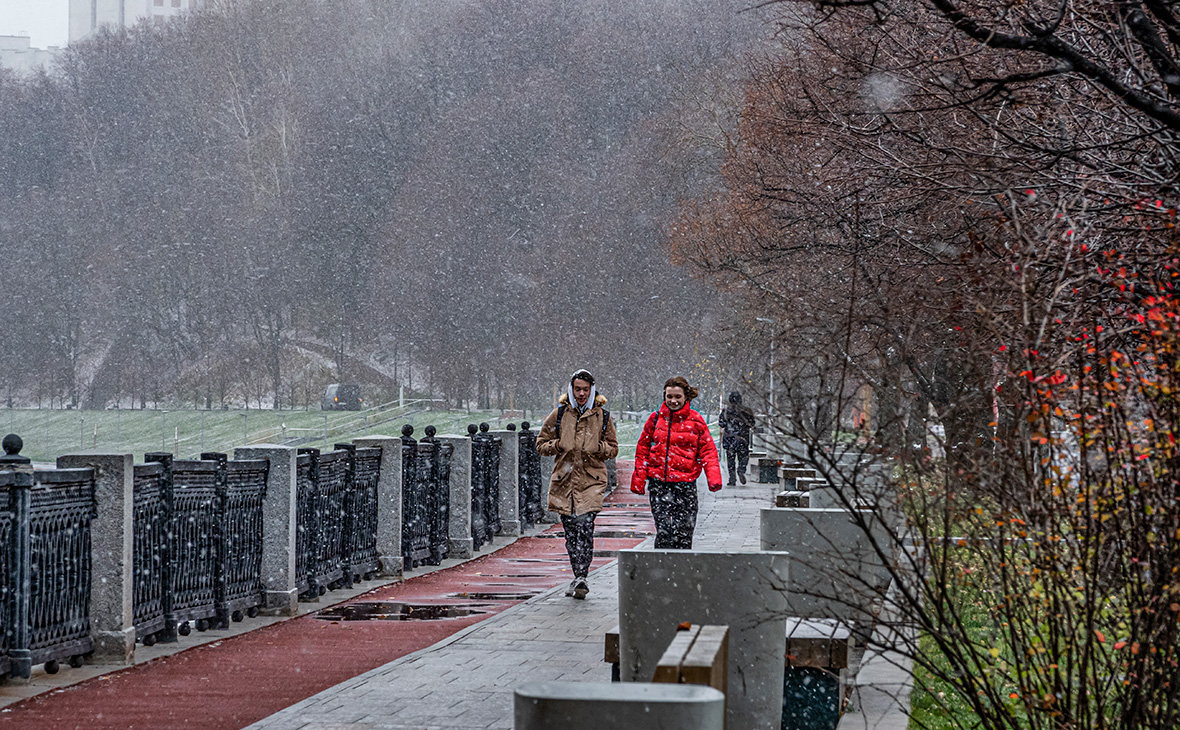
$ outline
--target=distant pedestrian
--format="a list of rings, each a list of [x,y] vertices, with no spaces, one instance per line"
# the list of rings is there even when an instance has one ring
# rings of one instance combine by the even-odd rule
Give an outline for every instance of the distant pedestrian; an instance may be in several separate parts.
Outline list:
[[[664,386],[664,403],[648,418],[638,441],[631,490],[637,494],[644,494],[646,488],[651,489],[649,498],[657,532],[655,548],[691,549],[698,509],[698,500],[695,482],[703,470],[710,492],[723,488],[716,446],[705,421],[689,404],[699,393],[683,377],[677,376],[667,380]]]
[[[748,465],[751,437],[755,421],[753,411],[742,404],[741,392],[733,391],[728,396],[729,405],[720,412],[719,424],[722,429],[722,446],[726,452],[729,477],[727,485],[734,486],[736,477],[743,485],[747,482],[745,474]]]
[[[608,411],[604,409],[606,398],[596,392],[594,376],[582,368],[572,375],[565,394],[560,396],[558,407],[547,416],[537,436],[537,450],[541,455],[557,457],[549,488],[548,509],[560,514],[565,534],[565,541],[574,577],[566,591],[567,596],[583,600],[589,591],[587,578],[593,555],[594,519],[602,507],[608,484],[606,461],[617,456],[618,448],[615,426]]]

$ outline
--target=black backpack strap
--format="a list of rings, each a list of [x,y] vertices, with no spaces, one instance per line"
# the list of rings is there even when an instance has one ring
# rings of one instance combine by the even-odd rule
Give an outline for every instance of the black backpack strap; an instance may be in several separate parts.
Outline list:
[[[604,438],[607,431],[608,423],[609,425],[610,414],[609,410],[603,409],[602,431],[600,438]]]
[[[567,405],[563,403],[558,405],[556,418],[554,426],[555,436],[560,439],[560,431],[562,418],[566,409]]]

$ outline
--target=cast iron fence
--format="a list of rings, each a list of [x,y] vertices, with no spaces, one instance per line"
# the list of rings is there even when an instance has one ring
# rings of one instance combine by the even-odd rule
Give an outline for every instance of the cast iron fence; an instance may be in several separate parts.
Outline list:
[[[536,449],[537,433],[530,430],[530,423],[526,421],[521,423],[521,430],[518,435],[519,443],[519,511],[522,529],[532,526],[540,522],[544,515],[545,509],[542,503],[543,487],[543,479],[540,456]]]
[[[403,517],[402,552],[405,570],[409,570],[426,564],[437,565],[449,555],[449,544],[450,462],[454,445],[441,442],[435,437],[435,426],[426,426],[424,437],[416,442],[412,437],[414,427],[407,425],[402,428],[403,458],[403,492],[402,511]]]
[[[373,447],[358,447],[348,444],[337,444],[337,448],[348,450],[352,457],[352,467],[351,486],[346,499],[347,531],[344,552],[345,567],[356,579],[372,577],[379,569],[377,545],[378,511],[378,483],[380,476],[381,449]]]
[[[59,661],[67,658],[72,666],[81,666],[83,656],[93,650],[89,618],[91,523],[95,515],[95,476],[92,468],[33,471],[30,461],[18,455],[23,445],[20,438],[10,434],[3,442],[5,454],[0,461],[0,507],[0,558],[3,592],[2,608],[3,659],[0,663],[5,676],[29,678],[32,665],[45,663],[47,672],[56,673]]]
[[[158,641],[175,641],[177,633],[188,635],[192,622],[199,631],[256,616],[265,599],[262,566],[263,503],[269,464],[263,460],[228,460],[224,453],[204,453],[199,460],[174,460],[168,453],[148,453],[143,464],[134,465],[133,522],[133,617],[137,638],[149,646]]]
[[[472,494],[471,517],[473,546],[477,551],[484,544],[489,543],[500,528],[499,515],[499,459],[500,439],[488,433],[489,427],[487,423],[481,423],[478,429],[474,424],[468,425],[468,433],[472,441],[472,476],[471,480]]]
[[[450,488],[450,479],[451,461],[454,449],[453,444],[441,442],[435,437],[436,428],[431,424],[425,428],[426,437],[421,441],[433,444],[435,448],[431,468],[430,502],[431,526],[431,563],[436,565],[449,556]]]

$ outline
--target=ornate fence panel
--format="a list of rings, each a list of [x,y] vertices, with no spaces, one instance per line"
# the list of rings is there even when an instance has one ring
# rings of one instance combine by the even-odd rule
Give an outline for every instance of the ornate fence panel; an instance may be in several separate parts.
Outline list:
[[[473,549],[479,550],[483,544],[490,542],[492,535],[488,521],[487,502],[489,487],[489,456],[487,452],[492,446],[487,438],[481,438],[476,424],[469,424],[468,433],[471,440],[471,534],[473,542]]]
[[[378,484],[380,469],[381,449],[369,447],[354,448],[352,447],[353,465],[352,480],[346,504],[346,514],[348,518],[348,530],[345,543],[345,567],[355,576],[366,577],[376,572],[379,567],[377,552]]]
[[[171,515],[171,473],[166,464],[157,462],[133,465],[133,621],[137,638],[150,647],[159,639],[168,638],[168,631],[175,629],[171,623],[171,596],[169,590],[170,546],[168,538]]]
[[[403,570],[409,570],[417,566],[413,557],[415,523],[417,516],[417,504],[413,498],[417,487],[416,469],[417,465],[417,440],[412,438],[414,428],[407,423],[402,429],[402,513],[401,555],[403,556]]]
[[[433,517],[430,513],[431,494],[436,477],[434,473],[437,445],[423,439],[417,443],[414,456],[413,479],[408,503],[403,503],[403,516],[410,515],[404,526],[409,532],[409,552],[405,553],[407,567],[412,568],[431,563],[431,538]]]
[[[429,472],[430,476],[426,494],[427,504],[425,516],[428,522],[427,539],[429,550],[428,564],[439,565],[449,554],[450,461],[453,450],[453,444],[439,442],[435,436],[436,430],[434,426],[426,426],[426,436],[420,441],[419,446],[427,443],[434,447],[431,454]]]
[[[544,514],[544,507],[541,503],[543,488],[540,457],[536,449],[537,434],[529,429],[530,425],[527,421],[521,423],[521,430],[518,435],[519,443],[519,511],[522,529],[539,522]]]
[[[81,656],[93,650],[89,617],[91,574],[91,522],[95,515],[95,485],[93,469],[57,469],[35,472],[30,501],[29,527],[30,587],[28,595],[29,655],[31,664],[49,663],[68,657],[72,664],[80,666]]]
[[[317,596],[326,591],[326,587],[312,585],[309,581],[313,565],[316,542],[315,495],[316,472],[318,468],[318,449],[300,449],[297,457],[296,538],[296,587],[300,597],[313,593]]]
[[[224,471],[223,549],[224,561],[222,567],[223,580],[219,581],[223,592],[217,598],[219,613],[240,622],[243,613],[253,618],[265,601],[265,588],[262,576],[263,520],[263,502],[265,497],[269,465],[266,460],[243,460],[225,461],[222,454],[202,454],[202,458],[221,457]]]
[[[490,476],[487,486],[486,513],[486,519],[489,531],[493,535],[498,534],[502,528],[500,513],[500,452],[502,444],[501,437],[488,434],[488,424],[480,424],[481,436],[486,436],[492,445],[488,450],[489,463],[488,468]]]
[[[12,589],[14,576],[11,564],[14,556],[14,532],[16,497],[14,490],[15,474],[11,471],[0,471],[0,588],[6,593],[0,603],[0,660],[0,677],[7,676],[11,669],[11,662],[8,654],[11,644],[12,632],[8,630],[13,624],[13,612],[9,596]]]
[[[171,585],[175,620],[184,623],[194,621],[198,630],[208,629],[211,619],[217,619],[218,567],[221,562],[220,517],[222,495],[219,488],[220,469],[217,462],[201,460],[177,460],[172,463],[173,493],[173,525]],[[181,633],[187,633],[187,627],[181,626]]]
[[[316,541],[315,559],[310,580],[318,586],[334,588],[342,584],[351,585],[350,575],[345,572],[342,560],[345,530],[345,504],[351,473],[350,454],[344,450],[334,450],[320,454],[315,491]]]

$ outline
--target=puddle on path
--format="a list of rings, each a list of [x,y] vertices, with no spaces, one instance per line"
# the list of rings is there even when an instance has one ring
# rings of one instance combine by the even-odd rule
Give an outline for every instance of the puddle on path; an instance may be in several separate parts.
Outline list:
[[[357,602],[331,607],[315,614],[315,618],[326,620],[348,621],[371,620],[401,621],[412,620],[441,620],[488,613],[483,607],[472,605],[438,604],[409,604],[398,602]]]
[[[542,591],[519,591],[515,592],[466,592],[450,594],[453,597],[474,600],[480,600],[513,601],[526,600],[539,595]]]

